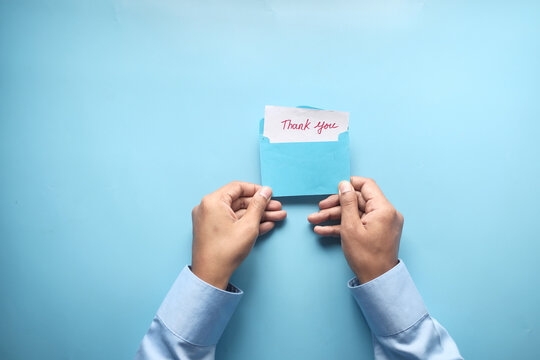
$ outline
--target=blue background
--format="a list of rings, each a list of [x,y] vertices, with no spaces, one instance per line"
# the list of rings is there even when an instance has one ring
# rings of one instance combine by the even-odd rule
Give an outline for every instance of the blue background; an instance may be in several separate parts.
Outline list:
[[[538,2],[402,1],[259,1],[229,2],[152,0],[33,1],[0,1],[0,217],[1,359],[131,359],[154,314],[180,269],[190,261],[191,211],[203,195],[234,179],[259,182],[258,126],[266,104],[286,106],[306,105],[350,112],[352,174],[373,177],[406,218],[400,255],[405,260],[432,314],[451,332],[465,357],[473,359],[539,359],[540,302],[538,212],[539,201],[540,29]],[[233,279],[247,293],[218,346],[218,359],[371,359],[370,333],[345,284],[352,275],[337,244],[333,240],[316,238],[305,218],[317,208],[316,197],[283,200],[289,218],[270,236],[263,237]]]

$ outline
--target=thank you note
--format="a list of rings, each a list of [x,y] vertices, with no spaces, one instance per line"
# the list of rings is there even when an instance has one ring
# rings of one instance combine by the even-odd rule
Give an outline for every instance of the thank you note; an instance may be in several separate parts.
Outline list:
[[[270,143],[312,142],[319,142],[338,141],[340,133],[348,131],[349,113],[347,112],[285,107],[267,105],[265,109],[264,126],[263,135],[268,138]]]

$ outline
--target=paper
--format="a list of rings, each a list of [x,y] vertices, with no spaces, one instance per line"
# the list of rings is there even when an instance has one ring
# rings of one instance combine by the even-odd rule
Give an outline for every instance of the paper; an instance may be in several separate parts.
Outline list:
[[[273,196],[322,195],[336,193],[339,182],[350,178],[350,167],[348,121],[349,114],[345,112],[321,110],[310,108],[292,108],[272,106],[265,106],[265,118],[261,121],[259,133],[260,141],[260,155],[262,184],[269,186],[273,189]]]
[[[263,135],[268,138],[271,143],[306,142],[325,141],[338,141],[339,135],[348,129],[348,122],[349,114],[345,112],[321,110],[304,108],[296,108],[273,106],[265,106],[264,128]]]

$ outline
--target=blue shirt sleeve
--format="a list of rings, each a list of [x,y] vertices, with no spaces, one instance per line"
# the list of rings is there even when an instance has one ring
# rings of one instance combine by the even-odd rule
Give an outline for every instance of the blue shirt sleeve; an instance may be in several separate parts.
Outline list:
[[[348,285],[354,297],[361,309],[372,332],[375,360],[398,359],[462,359],[456,344],[445,329],[434,319],[430,316],[416,287],[404,263],[400,260],[396,266],[382,275],[362,285],[356,277],[350,280]]]
[[[161,305],[158,311],[141,343],[135,359],[169,359],[210,360],[214,359],[216,345],[244,293],[230,283],[226,291],[219,289],[203,281],[193,274],[187,265],[181,272]]]

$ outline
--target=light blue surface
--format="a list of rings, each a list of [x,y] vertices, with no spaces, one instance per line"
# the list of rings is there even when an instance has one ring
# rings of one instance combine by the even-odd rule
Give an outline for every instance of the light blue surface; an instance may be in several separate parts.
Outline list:
[[[336,192],[336,186],[341,180],[350,178],[350,163],[349,134],[348,130],[340,134],[337,141],[318,142],[276,143],[271,143],[267,137],[263,136],[265,119],[261,119],[259,130],[261,178],[261,184],[272,188],[274,197],[316,195],[328,195]]]
[[[318,2],[274,1],[257,2],[107,1],[13,1],[0,2],[0,201],[1,359],[131,359],[161,302],[182,267],[190,261],[191,209],[205,194],[234,179],[259,182],[258,122],[267,103],[288,106],[303,104],[329,109],[347,109],[350,113],[351,173],[374,177],[406,219],[400,251],[431,313],[449,330],[467,359],[539,359],[540,290],[538,217],[540,166],[540,27],[538,2],[404,1]],[[268,237],[263,237],[233,279],[246,294],[218,349],[219,359],[359,359],[372,357],[368,329],[345,284],[351,274],[335,241],[314,237],[305,217],[316,208],[316,198],[294,198],[283,201],[290,217]]]

